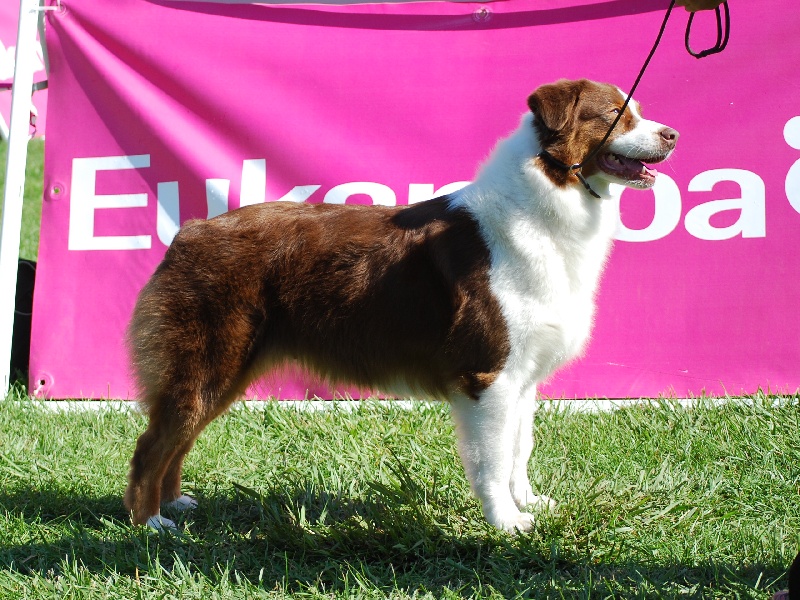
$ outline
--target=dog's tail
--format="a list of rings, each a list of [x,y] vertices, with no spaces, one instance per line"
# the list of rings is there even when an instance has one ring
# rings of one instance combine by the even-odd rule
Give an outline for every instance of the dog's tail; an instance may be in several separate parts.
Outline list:
[[[165,295],[162,289],[161,277],[158,270],[139,294],[126,334],[126,339],[132,372],[140,406],[146,414],[150,415],[170,384],[169,379],[175,357],[168,346],[171,338],[170,309],[162,304]]]
[[[258,281],[245,279],[231,284],[231,273],[236,273],[236,265],[227,260],[226,245],[231,242],[215,230],[212,221],[195,221],[185,224],[170,246],[164,259],[138,297],[127,334],[127,343],[142,408],[152,417],[159,410],[195,412],[201,419],[220,412],[242,391],[247,382],[254,358],[257,332],[263,325],[265,314],[252,287],[258,285]]]

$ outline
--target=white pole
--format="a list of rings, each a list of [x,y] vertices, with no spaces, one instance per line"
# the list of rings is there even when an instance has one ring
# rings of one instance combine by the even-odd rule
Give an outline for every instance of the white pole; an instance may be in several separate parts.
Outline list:
[[[8,151],[2,221],[0,225],[0,392],[4,398],[10,388],[10,366],[15,304],[23,197],[32,89],[36,55],[35,46],[39,4],[38,0],[20,0],[20,12],[16,50],[8,144]]]

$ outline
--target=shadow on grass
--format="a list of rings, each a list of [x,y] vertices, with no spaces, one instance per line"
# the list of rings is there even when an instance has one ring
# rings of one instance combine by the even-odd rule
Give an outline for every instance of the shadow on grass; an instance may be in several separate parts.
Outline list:
[[[544,523],[530,534],[507,536],[459,515],[458,507],[403,504],[383,495],[392,491],[375,484],[376,498],[362,501],[353,501],[300,489],[277,491],[264,495],[238,486],[233,494],[200,497],[200,509],[178,517],[180,531],[176,534],[159,534],[140,527],[131,527],[119,496],[94,497],[57,491],[22,490],[12,493],[0,492],[0,509],[19,525],[11,525],[0,548],[0,564],[3,569],[49,577],[63,573],[66,564],[76,564],[101,577],[112,573],[133,578],[147,572],[168,577],[178,563],[214,582],[234,574],[268,590],[279,589],[286,593],[314,591],[330,594],[364,586],[387,595],[396,590],[430,592],[437,597],[449,592],[473,596],[499,594],[505,597],[593,597],[597,595],[624,598],[667,597],[708,597],[713,591],[721,597],[754,595],[754,582],[781,584],[786,564],[681,564],[654,560],[597,559],[576,548],[566,548],[557,523]],[[437,514],[450,521],[439,523]]]

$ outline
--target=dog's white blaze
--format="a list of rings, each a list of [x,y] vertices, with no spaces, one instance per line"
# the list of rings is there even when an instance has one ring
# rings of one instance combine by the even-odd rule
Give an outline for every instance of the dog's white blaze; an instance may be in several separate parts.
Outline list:
[[[639,111],[638,104],[632,100],[627,107],[634,116],[634,128],[613,139],[608,148],[612,152],[626,156],[639,156],[660,153],[662,146],[659,132],[666,128],[663,124],[647,119],[643,119]],[[617,88],[622,97],[623,101],[627,96],[621,89]]]
[[[665,127],[663,124],[653,121],[645,119],[640,119],[635,128],[615,138],[608,146],[609,151],[626,156],[640,156],[661,154],[663,147],[660,137],[660,133]]]
[[[639,110],[639,106],[632,98],[628,105],[628,108],[637,120],[642,118]],[[622,99],[623,104],[627,98],[627,95],[621,88],[617,87],[617,89]]]

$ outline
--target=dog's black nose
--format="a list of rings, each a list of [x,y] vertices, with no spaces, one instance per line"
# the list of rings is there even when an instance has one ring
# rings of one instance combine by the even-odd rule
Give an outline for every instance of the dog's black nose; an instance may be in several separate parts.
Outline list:
[[[679,137],[679,133],[675,130],[669,127],[664,127],[659,133],[664,140],[672,144],[676,143]]]

